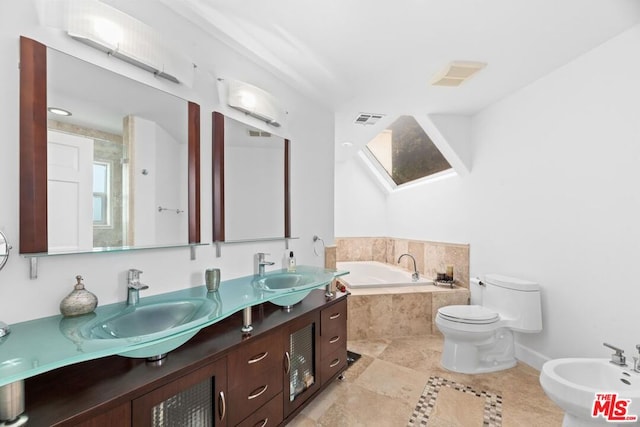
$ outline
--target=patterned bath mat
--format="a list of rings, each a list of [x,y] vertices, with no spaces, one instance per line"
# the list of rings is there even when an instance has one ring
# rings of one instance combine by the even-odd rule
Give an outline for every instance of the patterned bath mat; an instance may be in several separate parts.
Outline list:
[[[471,387],[441,377],[433,376],[429,379],[408,423],[409,427],[420,426],[460,426],[479,425],[482,419],[482,426],[500,427],[502,422],[502,396],[485,391],[478,391]]]

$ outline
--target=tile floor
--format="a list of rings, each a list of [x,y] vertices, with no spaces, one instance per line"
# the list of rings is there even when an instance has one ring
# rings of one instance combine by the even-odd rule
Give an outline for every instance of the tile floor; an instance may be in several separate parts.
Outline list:
[[[335,381],[294,419],[287,426],[292,427],[325,426],[337,427],[342,426],[406,426],[420,396],[430,376],[437,376],[469,386],[477,390],[484,390],[502,395],[502,426],[550,427],[562,425],[563,412],[546,397],[539,384],[539,372],[521,362],[514,368],[496,373],[475,375],[458,374],[445,370],[439,363],[443,337],[437,335],[349,342],[348,349],[362,354],[362,358],[347,370],[343,381]],[[466,422],[447,422],[436,425],[451,427],[473,425]],[[465,394],[461,393],[459,405],[464,405]],[[482,418],[475,425],[482,426]]]

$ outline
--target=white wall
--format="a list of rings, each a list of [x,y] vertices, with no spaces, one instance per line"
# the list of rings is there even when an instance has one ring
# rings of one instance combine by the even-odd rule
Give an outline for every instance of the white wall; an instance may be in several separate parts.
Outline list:
[[[496,272],[537,281],[542,285],[544,331],[539,335],[519,335],[520,356],[537,367],[543,359],[570,356],[606,357],[611,352],[602,346],[603,341],[622,346],[630,357],[639,341],[640,250],[640,57],[634,53],[640,48],[640,26],[636,26],[478,114],[472,120],[472,169],[470,175],[448,179],[402,191],[389,197],[386,234],[399,237],[471,243],[471,275]],[[338,168],[336,188],[337,235],[348,234],[337,224],[356,225],[359,218],[367,218],[368,209],[358,209],[358,203],[351,203],[346,210],[341,204],[358,193],[358,177],[344,182],[346,164]],[[377,226],[369,234],[360,229],[357,234],[379,235]],[[358,174],[359,168],[352,163],[348,173]]]
[[[19,36],[24,35],[132,77],[199,104],[201,108],[201,194],[202,242],[211,242],[211,112],[221,108],[215,83],[218,76],[240,79],[261,87],[278,97],[289,111],[288,119],[281,129],[291,141],[292,211],[292,233],[299,238],[291,243],[299,264],[322,265],[323,260],[312,254],[312,235],[317,234],[329,241],[333,241],[333,127],[333,113],[291,90],[286,84],[252,62],[212,39],[193,26],[172,17],[162,5],[154,6],[151,16],[146,2],[130,2],[129,6],[145,13],[136,17],[170,35],[177,45],[198,64],[192,88],[153,78],[151,74],[100,53],[73,40],[56,30],[40,27],[32,1],[6,0],[0,3],[0,118],[0,227],[15,247],[7,265],[0,273],[0,320],[11,323],[58,313],[59,301],[71,291],[75,275],[83,274],[88,289],[97,295],[101,304],[125,300],[126,272],[130,267],[144,270],[142,280],[151,287],[145,294],[150,295],[203,284],[203,270],[208,267],[221,267],[223,280],[252,273],[254,252],[271,252],[276,262],[284,249],[284,242],[253,243],[223,246],[221,258],[215,258],[215,248],[211,245],[197,248],[197,261],[190,261],[188,248],[137,251],[124,253],[69,255],[42,258],[39,262],[39,279],[29,280],[29,261],[18,255],[19,206],[18,202],[19,162]]]

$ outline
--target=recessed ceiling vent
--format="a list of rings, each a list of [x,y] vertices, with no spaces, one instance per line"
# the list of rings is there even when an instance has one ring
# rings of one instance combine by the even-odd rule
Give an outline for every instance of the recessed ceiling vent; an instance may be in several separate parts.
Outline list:
[[[383,115],[385,114],[365,113],[360,113],[353,122],[357,124],[370,125],[371,125],[375,124],[378,120],[385,116]]]
[[[268,132],[255,130],[248,130],[248,132],[249,136],[254,137],[271,137],[272,134]]]
[[[484,68],[487,64],[482,62],[462,61],[453,61],[447,65],[444,69],[435,75],[431,82],[432,85],[437,86],[443,86],[456,87],[460,85],[479,71]]]

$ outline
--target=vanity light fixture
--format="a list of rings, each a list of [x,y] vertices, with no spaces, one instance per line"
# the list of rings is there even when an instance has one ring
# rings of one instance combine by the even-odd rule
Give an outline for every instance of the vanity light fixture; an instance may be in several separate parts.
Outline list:
[[[225,80],[227,87],[227,104],[231,107],[257,119],[261,120],[274,127],[280,127],[284,111],[277,99],[267,92],[262,89],[247,83],[235,80]]]
[[[74,39],[117,58],[175,83],[181,83],[176,76],[167,71],[167,69],[177,71],[184,66],[182,58],[177,58],[175,54],[165,47],[165,43],[160,35],[150,27],[138,20],[116,9],[96,0],[84,0],[76,1],[70,0],[68,4],[66,26],[67,34]]]
[[[73,114],[67,110],[61,108],[55,107],[48,107],[47,109],[50,113],[62,116],[70,116]]]

